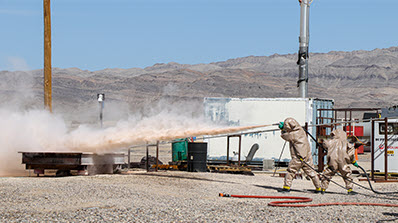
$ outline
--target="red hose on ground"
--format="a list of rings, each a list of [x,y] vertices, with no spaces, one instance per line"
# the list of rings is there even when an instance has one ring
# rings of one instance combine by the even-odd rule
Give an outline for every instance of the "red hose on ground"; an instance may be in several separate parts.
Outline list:
[[[244,195],[231,195],[220,193],[219,196],[222,197],[248,198],[272,199],[292,199],[294,200],[277,201],[273,201],[267,204],[270,206],[285,207],[315,207],[322,206],[343,205],[351,205],[372,206],[377,206],[394,207],[398,207],[398,204],[376,203],[353,202],[343,202],[329,203],[307,204],[292,204],[295,203],[304,203],[311,202],[312,198],[305,197],[291,196],[266,196]]]

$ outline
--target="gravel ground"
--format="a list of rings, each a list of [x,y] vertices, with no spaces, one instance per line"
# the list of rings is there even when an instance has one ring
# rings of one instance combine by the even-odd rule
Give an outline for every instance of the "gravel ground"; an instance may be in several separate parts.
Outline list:
[[[398,207],[342,206],[303,208],[271,207],[266,204],[272,200],[266,199],[246,199],[218,197],[218,193],[222,192],[232,194],[257,195],[283,195],[276,192],[283,185],[283,178],[273,177],[268,174],[255,174],[255,176],[209,173],[165,172],[150,172],[134,171],[127,174],[65,177],[8,177],[0,178],[0,222],[38,222],[49,221],[72,222],[371,222],[398,221]],[[346,195],[346,191],[332,184],[325,195],[314,194],[312,183],[304,179],[297,179],[293,181],[291,196],[304,196],[313,198],[313,203],[330,202],[357,202],[398,203],[397,198],[376,195],[363,189],[354,188],[362,194],[351,196]],[[374,184],[376,189],[382,191],[398,191],[398,183]],[[336,176],[335,180],[340,183],[344,182]],[[366,181],[360,183],[366,186]]]

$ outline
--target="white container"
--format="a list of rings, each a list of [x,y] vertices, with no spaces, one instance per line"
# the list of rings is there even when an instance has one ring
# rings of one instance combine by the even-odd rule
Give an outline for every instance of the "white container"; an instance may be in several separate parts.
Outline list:
[[[387,153],[388,157],[387,161],[388,167],[388,173],[398,173],[398,119],[388,119],[388,142]],[[374,163],[376,171],[385,172],[385,165],[384,167],[385,159],[385,134],[384,136],[385,129],[384,125],[385,125],[384,121],[376,121],[374,128],[374,143],[373,141],[374,149]]]
[[[305,98],[204,98],[205,116],[213,122],[221,125],[232,126],[244,126],[261,125],[277,123],[289,117],[295,118],[301,125],[305,125],[306,121],[310,125],[316,123],[316,108],[332,108],[334,103],[333,100],[329,100]],[[253,143],[259,144],[259,149],[255,155],[253,160],[274,159],[278,159],[285,141],[280,136],[280,131],[276,125],[271,127],[261,128],[255,130],[272,130],[274,131],[246,135],[242,135],[241,160],[245,160]],[[209,159],[226,159],[227,137],[217,138],[208,139],[208,155]],[[230,138],[229,158],[233,157],[233,151],[238,151],[238,138]],[[290,159],[289,147],[288,142],[281,160]],[[315,128],[309,128],[309,130],[315,137]],[[315,144],[312,147],[315,156]]]

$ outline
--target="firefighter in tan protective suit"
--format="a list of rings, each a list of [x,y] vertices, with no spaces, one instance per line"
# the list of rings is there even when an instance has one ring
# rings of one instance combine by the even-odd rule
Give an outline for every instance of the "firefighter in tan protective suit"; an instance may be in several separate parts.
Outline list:
[[[322,184],[322,194],[324,194],[326,189],[327,189],[331,179],[336,173],[336,172],[340,172],[344,179],[348,193],[348,194],[352,195],[357,193],[353,191],[353,180],[351,176],[351,170],[348,164],[352,164],[357,167],[358,165],[355,159],[355,149],[354,145],[348,142],[346,132],[340,129],[335,129],[331,134],[332,138],[328,140],[324,140],[323,143],[324,148],[327,150],[327,168],[323,171]]]
[[[305,173],[310,177],[316,189],[316,193],[321,193],[321,183],[319,179],[318,175],[314,169],[311,151],[308,139],[306,133],[300,125],[294,118],[288,118],[280,123],[279,127],[282,131],[281,137],[285,140],[289,142],[290,146],[291,161],[290,161],[284,181],[284,185],[281,192],[288,193],[292,184],[292,181],[298,171],[302,168]],[[311,167],[307,166],[310,165]]]

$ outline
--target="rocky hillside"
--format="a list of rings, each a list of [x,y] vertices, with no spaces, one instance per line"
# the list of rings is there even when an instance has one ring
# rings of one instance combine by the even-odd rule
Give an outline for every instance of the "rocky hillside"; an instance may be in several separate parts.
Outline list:
[[[77,68],[62,69],[58,68],[53,68],[53,106],[55,110],[75,110],[80,106],[96,106],[96,93],[104,92],[109,103],[121,103],[130,108],[138,108],[145,104],[164,98],[190,101],[201,100],[205,97],[294,97],[298,95],[297,84],[298,75],[297,54],[280,55],[276,54],[271,56],[251,56],[207,64],[200,64],[190,65],[174,63],[158,64],[142,69],[138,68],[124,69],[108,69],[96,71],[81,70]],[[398,104],[398,47],[393,47],[386,49],[377,49],[369,51],[315,53],[310,54],[309,71],[309,97],[328,98],[335,99],[337,107],[382,107]],[[34,70],[29,72],[15,71],[17,72],[0,71],[0,99],[10,104],[18,98],[24,98],[25,102],[39,106],[43,104],[42,70]]]

